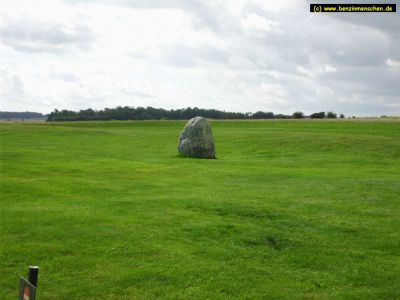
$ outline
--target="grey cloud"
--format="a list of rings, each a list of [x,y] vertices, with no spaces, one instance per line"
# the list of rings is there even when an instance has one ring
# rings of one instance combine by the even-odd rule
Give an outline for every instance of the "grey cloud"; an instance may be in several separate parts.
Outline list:
[[[368,94],[372,99],[378,95],[385,95],[389,97],[400,96],[400,86],[398,83],[398,79],[400,75],[400,71],[395,74],[390,74],[385,67],[375,68],[374,66],[369,68],[345,68],[336,73],[332,74],[330,79],[324,83],[331,86],[336,90],[341,92],[342,94],[355,92]]]
[[[373,25],[367,26],[356,24],[350,27],[347,21],[323,16],[311,17],[302,13],[297,13],[296,22],[292,22],[289,15],[266,12],[255,5],[245,7],[246,13],[254,12],[263,17],[280,23],[285,34],[274,34],[268,31],[263,37],[247,36],[244,44],[235,43],[235,47],[232,52],[240,52],[254,63],[253,73],[259,71],[259,75],[250,76],[243,79],[249,85],[256,85],[265,82],[279,84],[285,87],[288,101],[297,109],[310,112],[317,110],[334,110],[339,112],[369,115],[379,112],[387,114],[400,113],[399,104],[400,87],[398,81],[399,72],[389,70],[385,63],[388,57],[398,58],[397,53],[394,49],[399,49],[399,39],[393,38],[392,33],[379,29],[374,31]],[[322,68],[325,64],[333,66],[337,71],[330,73],[322,72],[314,78],[307,78],[296,71],[296,66],[302,66],[310,70]],[[281,76],[270,76],[275,72]]]
[[[253,43],[265,50],[270,48],[281,56],[285,57],[285,61],[289,61],[295,64],[303,65],[311,63],[318,58],[323,59],[325,63],[337,65],[345,65],[364,66],[381,65],[387,58],[390,53],[394,53],[391,48],[397,48],[399,44],[398,40],[391,38],[387,32],[374,30],[368,27],[351,26],[346,22],[320,14],[316,15],[311,15],[305,12],[299,13],[295,16],[296,22],[291,21],[292,15],[287,15],[280,13],[276,13],[266,12],[256,5],[245,6],[246,12],[254,12],[263,17],[276,21],[280,23],[285,34],[276,34],[268,33],[262,38],[253,38]]]
[[[341,22],[346,22],[348,26],[355,25],[363,26],[373,30],[378,30],[396,36],[400,39],[400,25],[399,16],[398,12],[394,13],[335,13],[325,15],[329,18],[335,19]],[[351,0],[350,3],[355,4],[361,4],[368,3],[368,1],[360,0]],[[382,3],[385,4],[397,4],[398,8],[398,1],[389,0]],[[310,2],[316,2],[311,0],[307,0]],[[343,30],[342,34],[347,34]],[[374,3],[378,3],[381,1],[376,1]]]
[[[398,13],[382,13],[378,14],[367,14],[369,15],[361,14],[344,14],[336,16],[330,16],[330,17],[338,19],[341,21],[344,21],[351,24],[355,24],[365,26],[375,30],[379,30],[386,33],[390,33],[394,35],[398,38],[400,37],[400,24],[399,17]],[[391,3],[396,4],[396,1]],[[362,3],[366,3],[363,0]]]
[[[86,25],[80,23],[64,24],[49,23],[28,18],[27,19],[6,20],[6,24],[0,28],[0,38],[3,44],[7,45],[17,50],[25,52],[61,52],[73,48],[88,49],[94,40],[94,34],[90,31]]]

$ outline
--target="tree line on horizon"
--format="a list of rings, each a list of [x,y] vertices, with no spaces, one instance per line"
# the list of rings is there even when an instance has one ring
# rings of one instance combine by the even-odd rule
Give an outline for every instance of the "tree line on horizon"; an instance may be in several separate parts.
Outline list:
[[[0,111],[0,119],[5,120],[21,119],[24,120],[39,120],[44,119],[47,117],[41,113],[35,112],[31,112],[27,111],[23,112],[14,112],[4,111]]]
[[[115,108],[107,108],[100,110],[87,109],[78,111],[64,110],[55,109],[54,111],[47,115],[47,121],[74,121],[129,120],[186,120],[198,116],[214,119],[291,119],[314,118],[318,119],[327,118],[338,118],[337,114],[333,112],[317,112],[307,116],[300,112],[295,112],[291,115],[279,114],[275,114],[272,112],[268,112],[258,111],[254,113],[248,112],[249,113],[229,112],[212,109],[203,109],[195,107],[194,108],[174,109],[168,110],[160,108],[146,107],[137,107],[137,108],[125,106],[125,107],[119,106]],[[344,118],[344,114],[340,114],[340,118]]]

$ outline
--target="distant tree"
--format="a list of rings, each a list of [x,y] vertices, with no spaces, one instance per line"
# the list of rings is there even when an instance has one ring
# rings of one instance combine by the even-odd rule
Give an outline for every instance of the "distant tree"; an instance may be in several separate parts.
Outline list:
[[[292,115],[293,118],[296,119],[301,119],[305,116],[304,115],[302,112],[298,111],[296,113],[295,111]]]
[[[287,119],[291,118],[291,116],[282,114],[276,114],[275,117],[275,119]]]
[[[333,112],[328,112],[327,114],[327,118],[337,118],[337,114]]]
[[[44,119],[45,116],[43,114],[35,112],[14,112],[0,111],[0,119],[40,119]]]
[[[340,114],[340,119],[344,119],[345,118],[344,114]]]
[[[279,114],[276,115],[272,112],[257,111],[256,113],[246,112],[248,113],[233,112],[229,112],[212,109],[191,108],[191,107],[173,110],[166,110],[161,108],[147,107],[131,107],[127,106],[123,107],[119,106],[114,108],[105,108],[102,110],[85,109],[77,112],[68,110],[61,110],[55,109],[54,111],[47,115],[47,121],[68,121],[91,120],[139,120],[162,119],[172,119],[176,120],[189,119],[199,115],[207,118],[220,119],[287,119],[294,116]],[[295,112],[297,117],[299,113],[303,117],[302,112]]]
[[[274,118],[274,114],[272,112],[268,112],[258,111],[250,116],[252,117],[250,118],[255,119],[270,119]]]
[[[312,118],[324,118],[325,116],[325,112],[317,112],[319,113],[314,113],[309,116]]]
[[[274,113],[272,112],[266,112],[266,119],[273,119],[274,117]]]
[[[94,118],[95,118],[96,113],[95,111],[91,109],[86,109],[88,110],[80,110],[78,113],[78,118],[82,120],[90,120]]]

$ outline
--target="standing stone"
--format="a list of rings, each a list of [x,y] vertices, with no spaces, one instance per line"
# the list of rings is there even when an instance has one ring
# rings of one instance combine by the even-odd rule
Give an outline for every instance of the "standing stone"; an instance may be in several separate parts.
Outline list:
[[[178,147],[178,151],[181,155],[189,157],[204,158],[215,158],[215,150],[214,141],[211,128],[208,123],[206,119],[202,117],[197,117],[190,119],[184,128],[179,138]]]

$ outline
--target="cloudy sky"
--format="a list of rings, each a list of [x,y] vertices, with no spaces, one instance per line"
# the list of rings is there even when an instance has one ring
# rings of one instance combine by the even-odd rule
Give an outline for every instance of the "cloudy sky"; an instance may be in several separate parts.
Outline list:
[[[267,1],[263,0],[43,0],[13,0],[0,2],[0,110],[49,112],[56,108],[73,110],[122,106],[149,106],[167,108],[200,107],[242,112],[271,111],[278,113],[329,111],[359,116],[378,115],[400,115],[400,13],[364,14],[355,13],[339,14],[309,14],[309,2],[298,0]]]

